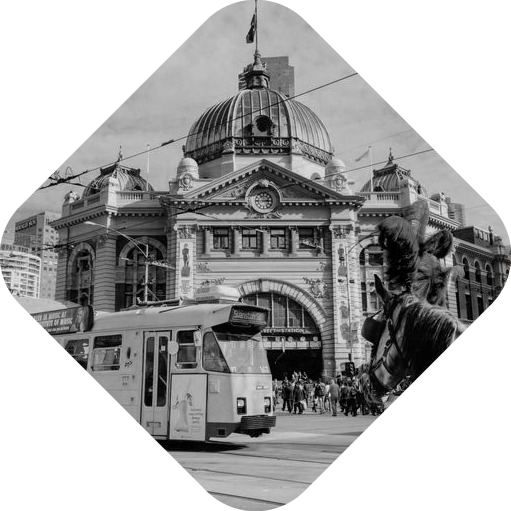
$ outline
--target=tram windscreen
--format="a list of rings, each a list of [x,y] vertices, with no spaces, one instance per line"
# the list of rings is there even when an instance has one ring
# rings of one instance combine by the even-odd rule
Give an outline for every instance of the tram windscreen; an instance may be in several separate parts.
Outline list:
[[[263,345],[262,339],[260,333],[243,333],[236,329],[225,324],[213,328],[218,344],[231,373],[242,373],[265,374],[270,373],[266,351]]]

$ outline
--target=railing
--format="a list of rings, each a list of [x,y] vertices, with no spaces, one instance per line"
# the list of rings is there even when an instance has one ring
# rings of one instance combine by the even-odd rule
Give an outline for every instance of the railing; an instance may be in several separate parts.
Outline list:
[[[116,193],[116,201],[118,206],[140,201],[157,201],[158,197],[168,194],[165,192],[143,191],[121,191]],[[71,212],[74,212],[96,206],[101,202],[101,192],[77,201],[70,204],[70,208]]]
[[[375,202],[379,204],[385,204],[398,205],[400,200],[400,192],[360,192],[361,196],[362,195],[368,198],[366,202]]]

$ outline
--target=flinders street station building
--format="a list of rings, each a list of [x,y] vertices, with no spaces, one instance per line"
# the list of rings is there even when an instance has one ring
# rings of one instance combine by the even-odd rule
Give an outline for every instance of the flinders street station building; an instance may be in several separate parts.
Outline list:
[[[166,190],[156,191],[142,176],[140,170],[124,165],[122,159],[101,169],[100,175],[87,185],[81,197],[69,192],[62,206],[62,217],[51,224],[58,230],[60,247],[57,274],[56,299],[91,305],[101,311],[117,311],[144,301],[192,299],[199,289],[216,283],[237,288],[244,302],[271,309],[271,322],[262,333],[274,378],[299,369],[312,377],[337,374],[349,360],[357,366],[368,361],[370,346],[360,334],[364,319],[378,310],[379,305],[374,286],[374,274],[384,275],[385,259],[374,234],[380,221],[390,215],[406,216],[415,200],[429,202],[429,230],[450,229],[455,235],[455,254],[446,258],[445,265],[460,268],[449,294],[449,306],[462,320],[473,320],[498,296],[509,271],[509,251],[491,231],[466,227],[450,199],[439,194],[430,197],[424,187],[389,154],[388,164],[374,170],[373,179],[358,190],[353,189],[343,162],[335,156],[327,129],[319,117],[304,104],[273,88],[271,70],[256,52],[255,60],[240,76],[240,89],[235,96],[220,102],[200,114],[190,128],[181,162],[175,162],[178,171]]]

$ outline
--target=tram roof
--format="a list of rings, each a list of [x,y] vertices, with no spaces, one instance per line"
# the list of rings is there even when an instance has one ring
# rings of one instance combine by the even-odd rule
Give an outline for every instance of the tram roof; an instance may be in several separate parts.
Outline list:
[[[99,311],[95,314],[92,332],[100,330],[120,330],[130,328],[152,328],[159,330],[176,326],[207,326],[219,324],[228,321],[230,309],[234,305],[244,305],[239,303],[203,304],[169,307],[150,307],[109,313]]]

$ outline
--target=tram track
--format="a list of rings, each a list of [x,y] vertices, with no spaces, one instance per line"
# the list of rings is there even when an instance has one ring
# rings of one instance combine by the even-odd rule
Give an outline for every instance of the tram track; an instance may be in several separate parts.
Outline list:
[[[210,491],[208,493],[222,502],[229,505],[234,505],[231,501],[231,503],[227,502],[230,500],[235,500],[243,502],[248,502],[258,504],[265,507],[259,509],[264,510],[272,509],[268,505],[276,507],[280,507],[288,503],[286,502],[279,502],[256,498],[243,496],[235,495],[228,493],[214,492]],[[256,509],[253,507],[243,507],[236,505],[237,509]]]
[[[310,456],[297,456],[285,451],[298,447],[290,443],[276,446],[260,444],[247,444],[247,452],[220,450],[216,452],[201,452],[177,453],[169,452],[182,466],[208,493],[221,502],[241,510],[254,511],[266,511],[283,506],[303,493],[328,467],[338,455],[325,454],[320,447],[316,452],[316,459],[310,459]],[[257,450],[262,449],[272,449],[273,453],[265,453]]]
[[[288,479],[280,478],[258,475],[249,474],[245,474],[237,472],[232,472],[200,468],[196,468],[188,467],[183,465],[183,467],[191,473],[209,473],[220,474],[230,476],[235,476],[268,480],[275,481],[297,484],[301,484],[307,487],[310,485],[310,482],[302,481],[298,481],[295,479]]]
[[[204,487],[209,494],[221,502],[238,509],[250,511],[265,511],[283,506],[303,493],[311,484],[312,480],[300,480],[296,477],[292,479],[266,475],[259,469],[252,474],[235,471],[207,469],[196,471],[186,467],[187,471]],[[219,480],[223,478],[224,482],[219,484]],[[318,477],[323,469],[317,473]]]

